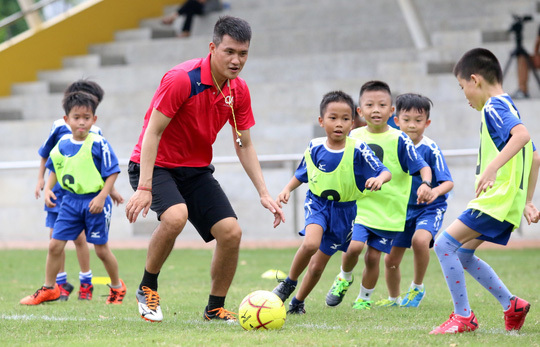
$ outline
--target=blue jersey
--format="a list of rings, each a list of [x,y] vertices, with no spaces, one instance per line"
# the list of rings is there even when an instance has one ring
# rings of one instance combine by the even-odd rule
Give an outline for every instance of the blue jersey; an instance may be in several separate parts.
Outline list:
[[[62,137],[67,134],[71,134],[71,130],[70,126],[66,124],[64,119],[61,118],[54,121],[48,137],[41,146],[38,150],[38,154],[43,158],[48,158],[51,151]],[[47,207],[45,204],[45,211],[57,213],[59,210],[63,195],[63,191],[59,183],[57,183],[52,190],[57,198],[55,207]],[[90,131],[97,134],[102,135],[102,132],[100,128],[94,125],[93,125]],[[47,221],[47,226],[49,226],[51,222]],[[50,218],[55,218],[55,216],[51,216]]]
[[[434,141],[424,135],[422,139],[416,146],[416,151],[421,156],[431,169],[432,173],[432,187],[435,188],[445,181],[453,181],[448,167],[444,157],[438,145]],[[420,175],[414,175],[412,181],[411,192],[408,205],[410,206],[418,206],[417,201],[417,191],[422,181]],[[448,197],[448,193],[436,198],[432,204],[444,203]],[[421,204],[422,206],[426,206],[425,204]]]
[[[50,152],[62,137],[67,134],[71,134],[71,128],[65,122],[63,118],[62,118],[55,121],[54,122],[48,137],[38,150],[39,155],[43,158],[48,158],[50,153]],[[100,128],[94,125],[93,125],[90,131],[101,136],[102,132]]]
[[[485,114],[486,124],[489,134],[499,151],[506,145],[510,138],[510,132],[515,125],[523,124],[518,110],[510,96],[505,93],[505,94],[488,99],[485,106],[486,107]],[[514,108],[518,113],[519,118],[515,117],[509,109],[507,104],[499,98],[504,98],[511,103]],[[532,142],[533,151],[536,151],[535,145]]]
[[[100,136],[97,136],[92,145],[92,155],[95,166],[104,180],[111,175],[120,172],[118,161],[118,159],[106,139]],[[72,134],[67,134],[62,137],[58,143],[58,148],[61,154],[65,156],[71,156],[76,154],[81,147],[84,141],[74,141]],[[46,167],[53,172],[55,171],[51,158],[49,158],[46,163]]]
[[[374,154],[369,147],[362,141],[357,140],[354,152],[354,160],[353,162],[356,184],[360,191],[365,191],[365,183],[367,179],[378,176],[381,173],[388,170]],[[337,150],[332,150],[326,146],[327,137],[313,139],[308,146],[312,160],[319,170],[326,172],[332,172],[337,168],[342,158],[345,149]],[[295,177],[301,182],[308,183],[307,167],[304,157],[296,170]]]

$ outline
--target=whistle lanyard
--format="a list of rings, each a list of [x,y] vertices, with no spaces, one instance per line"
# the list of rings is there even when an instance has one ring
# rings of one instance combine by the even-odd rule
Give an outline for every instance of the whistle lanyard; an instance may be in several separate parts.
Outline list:
[[[227,100],[212,71],[211,70],[211,74],[215,85],[220,93],[223,97],[225,102],[231,109],[232,113],[235,132],[237,136],[236,141],[241,148],[242,146],[242,142],[240,138],[243,135],[238,131],[237,126],[233,104],[233,100],[232,91],[230,87],[230,81],[231,80],[227,79],[227,85],[229,89],[230,93],[229,99],[228,103]]]

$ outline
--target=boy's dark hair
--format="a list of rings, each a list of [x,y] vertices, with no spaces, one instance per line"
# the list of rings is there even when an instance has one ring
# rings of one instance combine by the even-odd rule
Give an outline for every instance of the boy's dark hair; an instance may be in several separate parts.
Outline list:
[[[75,92],[69,93],[64,96],[63,102],[63,106],[65,113],[65,115],[69,115],[70,111],[75,107],[86,107],[92,110],[92,112],[95,116],[95,111],[97,107],[98,103],[98,99],[94,95],[84,92],[79,91]]]
[[[74,82],[66,88],[64,92],[64,96],[70,93],[81,91],[93,95],[97,98],[98,104],[101,102],[104,96],[104,90],[95,82],[85,79],[81,79]]]
[[[489,50],[482,48],[475,48],[465,53],[455,66],[453,72],[456,77],[469,81],[472,74],[481,75],[489,84],[502,84],[503,76],[502,70],[499,62],[495,55]]]
[[[342,102],[347,104],[351,109],[351,115],[354,120],[355,109],[354,102],[350,95],[342,91],[331,91],[324,95],[320,104],[320,117],[323,118],[327,108],[328,104],[335,102]]]
[[[391,97],[391,92],[390,88],[388,84],[382,81],[375,80],[371,80],[363,84],[360,90],[360,98],[365,92],[370,91],[386,91]]]
[[[228,35],[236,41],[241,43],[250,42],[252,35],[251,28],[248,22],[240,18],[231,16],[220,16],[214,27],[213,38],[213,42],[217,47],[221,43],[224,35]]]
[[[426,119],[429,119],[431,106],[433,105],[433,102],[428,98],[422,95],[413,93],[405,93],[397,96],[396,101],[396,114],[399,118],[400,113],[406,111],[415,110],[420,112],[424,111],[426,115]]]

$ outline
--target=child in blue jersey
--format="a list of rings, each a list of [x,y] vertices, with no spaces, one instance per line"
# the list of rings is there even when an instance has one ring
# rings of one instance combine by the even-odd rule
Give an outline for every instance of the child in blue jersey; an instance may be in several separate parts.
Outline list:
[[[55,280],[62,263],[62,255],[67,241],[76,239],[84,229],[87,241],[95,245],[96,254],[102,260],[111,280],[110,289],[106,304],[121,304],[127,288],[118,276],[118,263],[107,244],[112,207],[112,201],[109,194],[120,171],[117,158],[108,142],[102,136],[89,132],[97,119],[94,113],[97,106],[97,98],[90,94],[82,92],[68,93],[64,98],[63,104],[66,115],[64,119],[73,132],[62,137],[51,151],[46,166],[51,172],[45,188],[44,196],[47,206],[54,208],[56,197],[52,190],[58,180],[63,189],[63,199],[50,241],[46,267],[45,284],[33,294],[22,299],[19,303],[27,305],[36,305],[44,302],[58,300],[60,296],[60,290]]]
[[[360,89],[359,111],[366,121],[368,126],[354,129],[349,136],[365,141],[380,160],[392,173],[392,180],[379,192],[367,192],[365,198],[357,201],[357,213],[351,242],[346,252],[342,256],[341,272],[337,275],[333,284],[326,297],[326,305],[331,306],[339,305],[353,280],[352,273],[366,242],[368,246],[365,257],[365,265],[360,293],[353,305],[353,309],[370,309],[373,303],[371,297],[379,277],[379,265],[382,252],[389,253],[392,246],[392,240],[405,229],[406,214],[412,181],[412,175],[421,174],[421,184],[417,191],[418,203],[430,202],[432,194],[430,186],[432,181],[431,170],[427,164],[416,151],[414,144],[406,134],[388,125],[388,120],[394,112],[390,88],[384,81],[368,81]]]
[[[35,195],[36,199],[40,197],[40,193],[43,189],[45,184],[44,175],[46,170],[45,165],[51,151],[61,138],[67,134],[71,134],[71,129],[66,123],[64,119],[60,118],[54,122],[48,137],[39,149],[38,152],[40,156],[40,166],[38,176],[38,181],[35,190]],[[90,268],[89,251],[82,229],[78,238],[73,241],[75,245],[76,250],[80,267],[79,277],[80,281],[79,300],[91,300],[93,291],[92,278],[92,273]],[[88,93],[96,97],[98,101],[98,105],[102,101],[104,94],[103,89],[95,82],[87,80],[77,80],[68,86],[64,93],[66,95],[73,92],[80,91]],[[57,183],[52,190],[56,196],[55,207],[49,207],[45,205],[46,217],[46,225],[50,230],[50,237],[52,236],[53,226],[57,218],[63,195],[61,186]],[[64,268],[66,254],[62,253],[62,265],[57,275],[56,282],[59,285],[61,293],[60,300],[67,301],[74,287],[67,280],[67,274]],[[111,193],[111,197],[117,205],[123,202],[123,198],[114,188]],[[98,127],[93,125],[90,131],[97,134],[102,135],[102,130]]]
[[[424,135],[424,131],[430,124],[430,111],[432,103],[430,99],[418,94],[409,93],[400,95],[396,99],[396,113],[395,122],[403,132],[409,136],[414,144],[417,152],[431,168],[432,174],[432,196],[426,203],[418,204],[417,191],[422,182],[420,176],[413,176],[407,211],[405,230],[397,235],[393,242],[391,252],[385,256],[385,276],[390,298],[376,303],[375,305],[389,307],[398,306],[400,300],[391,300],[399,297],[401,276],[400,269],[400,264],[406,249],[412,247],[414,254],[414,278],[405,296],[401,302],[401,307],[418,307],[426,292],[423,281],[429,262],[429,253],[435,237],[441,226],[447,207],[448,192],[453,188],[452,178],[444,157],[440,149],[436,143]]]
[[[506,245],[513,230],[519,227],[523,214],[529,224],[538,222],[540,213],[532,202],[540,164],[540,157],[534,148],[528,131],[522,122],[516,107],[508,94],[504,93],[502,86],[503,75],[499,62],[493,53],[486,49],[476,48],[465,53],[454,68],[454,73],[470,105],[481,113],[480,145],[476,173],[476,196],[468,205],[466,210],[444,231],[436,238],[434,248],[452,298],[454,311],[448,320],[429,333],[432,334],[453,334],[477,330],[478,321],[471,309],[469,303],[464,274],[464,269],[498,300],[504,312],[505,326],[506,330],[521,330],[530,307],[528,302],[513,295],[490,266],[474,254],[476,249],[485,241]]]
[[[314,139],[310,143],[294,176],[278,196],[277,201],[278,205],[288,202],[291,192],[303,183],[309,184],[304,207],[306,220],[305,227],[299,234],[305,237],[293,260],[288,277],[272,291],[284,302],[295,289],[299,277],[307,266],[308,269],[297,294],[290,302],[288,314],[305,314],[304,301],[319,280],[322,273],[331,256],[339,250],[346,251],[351,239],[352,228],[356,212],[356,199],[362,199],[366,190],[378,191],[384,183],[390,181],[391,175],[365,143],[347,136],[353,127],[354,104],[352,99],[346,92],[334,91],[326,94],[321,101],[319,123],[325,130],[327,137]]]

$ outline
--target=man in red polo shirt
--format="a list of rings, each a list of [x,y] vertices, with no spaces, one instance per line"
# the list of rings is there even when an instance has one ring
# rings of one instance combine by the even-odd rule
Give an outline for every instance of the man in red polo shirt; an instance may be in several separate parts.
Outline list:
[[[251,141],[249,129],[255,124],[252,110],[249,90],[244,80],[238,77],[247,59],[251,36],[251,26],[244,20],[226,15],[217,21],[214,28],[213,40],[209,45],[210,54],[205,58],[195,59],[179,64],[164,75],[146,114],[142,131],[131,157],[128,170],[131,184],[135,192],[126,206],[126,215],[130,222],[135,222],[140,212],[145,218],[150,208],[157,213],[160,224],[152,235],[148,249],[144,274],[136,295],[141,318],[151,321],[161,321],[163,317],[159,303],[158,286],[158,276],[162,266],[173,248],[175,240],[189,219],[206,243],[216,238],[216,246],[211,267],[211,287],[209,299],[203,317],[208,320],[218,319],[230,322],[236,321],[235,317],[224,308],[225,298],[236,270],[242,231],[231,205],[219,184],[213,177],[212,146],[218,133],[228,121],[234,132],[236,154],[259,194],[261,204],[274,214],[274,228],[284,219],[284,215],[268,192],[254,147]]]

